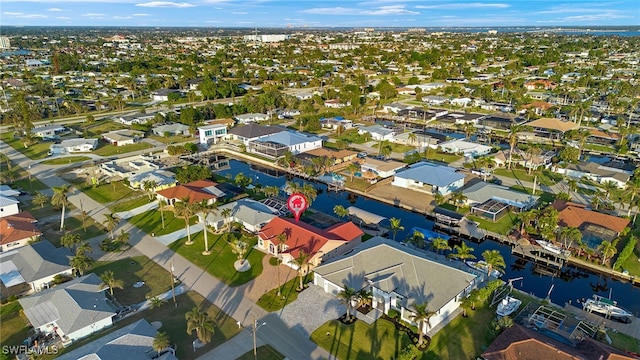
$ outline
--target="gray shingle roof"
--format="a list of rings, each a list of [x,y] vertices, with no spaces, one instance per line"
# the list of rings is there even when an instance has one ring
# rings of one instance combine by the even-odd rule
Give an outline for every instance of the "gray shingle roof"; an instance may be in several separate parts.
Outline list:
[[[440,187],[445,187],[465,177],[463,174],[456,172],[456,169],[446,166],[437,165],[429,163],[422,162],[412,165],[409,169],[396,173],[395,177],[397,177],[419,181],[423,183]]]
[[[9,253],[2,257],[2,262],[12,261],[15,265],[20,274],[26,282],[32,282],[70,269],[69,260],[72,256],[71,250],[64,248],[56,248],[48,241],[40,241],[20,248],[13,252]]]
[[[384,291],[397,293],[407,298],[407,305],[428,301],[430,311],[439,309],[464,290],[476,276],[464,270],[466,268],[458,262],[452,262],[451,265],[440,263],[426,257],[424,253],[405,247],[398,243],[381,237],[375,237],[353,249],[353,253],[336,259],[313,269],[317,274],[339,286],[346,285],[357,290],[361,289],[370,284]],[[459,269],[454,267],[460,265]]]
[[[276,217],[277,210],[274,209],[262,203],[249,199],[242,199],[237,201],[226,204],[219,207],[217,213],[212,213],[207,216],[207,221],[210,223],[215,223],[224,220],[224,218],[221,214],[224,209],[231,209],[231,214],[230,216],[237,220],[248,224],[257,225],[265,223]]]
[[[256,124],[251,124],[237,127],[231,129],[228,133],[250,139],[277,133],[284,131],[279,127],[269,127]]]
[[[534,205],[540,197],[513,190],[503,186],[491,183],[483,182],[479,182],[462,191],[470,202],[475,203],[483,203],[490,199],[498,200],[507,204],[521,208],[528,208]]]

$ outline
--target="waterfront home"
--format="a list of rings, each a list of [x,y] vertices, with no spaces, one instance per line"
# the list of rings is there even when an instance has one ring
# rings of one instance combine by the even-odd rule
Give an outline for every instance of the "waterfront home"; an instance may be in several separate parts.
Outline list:
[[[570,121],[565,121],[555,118],[539,118],[541,119],[534,120],[527,123],[525,125],[533,129],[535,135],[542,137],[551,139],[558,140],[562,139],[564,135],[567,131],[574,130],[578,129],[578,124]]]
[[[18,248],[27,245],[30,241],[39,239],[42,233],[34,224],[38,221],[28,212],[23,211],[15,214],[0,217],[0,251],[6,251]]]
[[[471,213],[490,218],[494,222],[508,212],[520,212],[528,210],[534,206],[540,197],[513,190],[505,186],[480,181],[462,190],[467,199],[463,203],[471,208]]]
[[[412,108],[402,109],[402,110],[398,111],[398,116],[416,120],[430,121],[448,115],[448,110],[436,109]]]
[[[383,178],[387,178],[393,176],[400,170],[406,167],[406,164],[404,163],[392,160],[379,160],[371,157],[367,157],[361,164],[361,173],[369,172],[373,173],[376,177]]]
[[[58,360],[94,359],[107,360],[126,359],[131,360],[178,360],[175,356],[175,350],[170,347],[159,351],[155,350],[154,340],[158,330],[144,319],[142,319],[103,336],[74,350],[57,357]]]
[[[308,255],[307,261],[309,270],[330,258],[343,254],[361,243],[361,238],[364,233],[352,222],[346,222],[336,221],[331,225],[322,229],[307,223],[303,219],[298,222],[291,218],[275,217],[261,228],[258,234],[258,240],[257,249],[272,255],[281,257],[284,264],[298,270],[298,266],[294,261],[303,252]],[[279,244],[281,236],[285,244]],[[317,213],[311,216],[318,216]]]
[[[226,225],[234,222],[241,223],[245,230],[252,233],[256,233],[267,223],[277,216],[278,212],[277,210],[267,205],[257,201],[246,198],[222,205],[217,208],[217,212],[208,214],[205,220],[203,213],[197,214],[200,223],[206,222],[208,226],[212,227],[217,231],[224,229]],[[229,217],[225,217],[221,214],[226,208],[231,211]]]
[[[172,187],[157,191],[156,192],[158,199],[166,201],[168,204],[173,205],[178,201],[183,201],[183,199],[188,199],[190,203],[198,203],[204,201],[210,204],[215,203],[220,198],[224,197],[225,193],[220,190],[216,187],[217,183],[207,180],[198,180],[189,183],[177,185]]]
[[[491,146],[484,145],[473,142],[460,139],[455,139],[453,140],[447,141],[439,144],[439,146],[444,152],[456,154],[461,154],[466,157],[479,157],[488,154],[492,150]]]
[[[411,132],[407,132],[394,136],[392,141],[395,143],[412,146],[419,148],[424,148],[427,146],[433,149],[437,149],[438,145],[446,141],[447,138],[446,135],[436,133],[428,131],[418,130]]]
[[[528,154],[524,151],[515,147],[512,156],[511,155],[512,166],[519,166],[528,169],[536,170],[541,167],[548,168],[552,165],[552,160],[555,155],[555,151],[549,151],[539,154],[533,154],[535,155]],[[492,155],[491,155],[496,166],[500,167],[504,167],[508,166],[509,159],[511,151],[510,149],[503,149]]]
[[[105,295],[106,288],[102,288],[102,281],[96,274],[92,273],[18,300],[24,310],[24,314],[34,329],[46,335],[51,334],[61,339],[64,346],[113,325],[113,318],[116,314],[116,307]]]
[[[151,131],[154,135],[162,137],[173,136],[189,136],[190,134],[189,126],[179,123],[167,123],[152,127]]]
[[[387,104],[383,105],[383,110],[388,113],[391,112],[391,113],[395,113],[397,114],[403,110],[413,109],[412,108],[414,107],[411,105],[407,105],[399,103],[389,103],[391,104]]]
[[[33,292],[38,292],[49,288],[52,284],[54,279],[57,275],[61,275],[72,278],[72,267],[68,264],[73,255],[69,249],[64,247],[56,248],[50,242],[45,240],[26,245],[17,249],[0,253],[0,293],[3,299],[15,295],[24,295]]]
[[[0,196],[0,218],[1,218],[17,214],[20,212],[18,205],[21,202],[12,197]]]
[[[265,126],[257,124],[249,124],[246,125],[235,127],[229,130],[228,133],[232,139],[240,142],[246,146],[248,146],[250,142],[267,136],[273,134],[278,133],[284,131],[284,129],[280,127]]]
[[[371,125],[373,126],[359,127],[358,130],[358,134],[363,135],[369,132],[371,139],[377,141],[392,140],[395,134],[394,130],[384,127],[380,125]]]
[[[198,132],[199,140],[200,144],[207,145],[215,144],[227,136],[227,126],[224,124],[212,124],[198,127]]]
[[[157,185],[153,190],[155,191],[164,189],[175,186],[177,183],[174,173],[168,170],[154,169],[155,170],[143,171],[145,172],[134,173],[128,176],[129,186],[134,189],[144,189],[144,184],[148,182],[154,183]]]
[[[618,186],[618,188],[624,188],[631,177],[631,174],[623,169],[607,166],[607,164],[600,164],[593,162],[581,162],[577,164],[567,164],[565,168],[560,167],[556,167],[555,170],[557,173],[562,174],[575,179],[587,178],[594,181],[602,184],[606,182],[612,182]]]
[[[560,200],[556,200],[551,206],[558,211],[558,225],[562,227],[571,227],[578,228],[582,235],[582,242],[594,250],[603,240],[610,241],[614,240],[630,225],[630,220],[623,218],[586,209],[586,205],[569,202]]]
[[[435,313],[420,331],[424,333],[433,328],[445,325],[452,319],[463,298],[478,285],[479,277],[471,272],[471,268],[464,266],[460,262],[440,261],[422,251],[409,248],[397,242],[381,237],[374,237],[356,247],[350,252],[314,268],[314,284],[323,288],[325,292],[336,295],[346,286],[357,291],[363,290],[372,291],[372,305],[374,311],[389,314],[391,310],[398,311],[401,320],[416,325],[413,321],[413,305],[428,303],[428,310]]]
[[[459,124],[463,124],[470,123],[475,125],[480,123],[479,122],[486,116],[482,114],[459,112],[450,112],[439,118],[439,121],[450,123]]]
[[[86,139],[82,138],[78,138],[74,139],[67,139],[60,142],[60,144],[52,144],[48,153],[50,155],[60,155],[86,152],[90,152],[96,149],[98,145],[99,141],[97,138]]]
[[[356,157],[358,153],[354,151],[345,149],[341,150],[337,150],[323,147],[315,149],[302,153],[300,153],[295,155],[296,160],[303,166],[315,166],[313,159],[320,157],[330,159],[330,164],[327,168],[323,169],[328,172],[336,171],[347,167]]]
[[[134,144],[144,137],[144,132],[140,131],[132,130],[128,130],[117,130],[106,133],[102,135],[103,140],[115,146],[121,146]]]
[[[353,123],[351,120],[345,119],[341,117],[333,117],[331,118],[321,118],[320,121],[322,127],[325,128],[329,128],[335,130],[339,127],[342,126],[344,130],[347,130],[352,128],[353,127]]]
[[[288,151],[295,155],[301,153],[306,152],[310,150],[317,149],[322,147],[322,139],[319,137],[305,134],[293,131],[280,131],[280,132],[262,137],[256,140],[249,142],[248,151],[275,158],[282,156],[286,152]]]
[[[412,165],[407,169],[396,173],[393,180],[392,185],[422,192],[432,195],[438,193],[442,195],[447,195],[452,192],[457,190],[463,186],[465,177],[464,174],[457,172],[456,168],[425,162],[419,162]]]
[[[524,120],[522,119],[511,116],[503,115],[498,115],[495,114],[491,115],[485,115],[478,119],[477,124],[481,126],[493,129],[504,130],[509,130],[513,125],[517,125]]]

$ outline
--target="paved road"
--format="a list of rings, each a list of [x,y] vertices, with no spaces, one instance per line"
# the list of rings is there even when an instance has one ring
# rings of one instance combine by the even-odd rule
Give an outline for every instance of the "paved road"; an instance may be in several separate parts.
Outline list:
[[[174,264],[174,273],[182,282],[188,290],[196,291],[236,320],[246,326],[251,324],[255,316],[260,324],[267,321],[267,325],[259,329],[256,335],[263,341],[269,344],[290,359],[332,359],[331,355],[325,350],[321,348],[299,333],[293,330],[274,313],[270,314],[245,297],[245,292],[251,283],[235,288],[231,288],[216,278],[205,272],[168,248],[146,233],[125,221],[121,221],[115,232],[125,231],[131,235],[130,242],[135,250],[148,257],[164,268],[170,271],[170,262]],[[83,193],[76,190],[69,197],[69,201],[75,206],[79,208],[81,204],[91,217],[102,223],[105,214],[111,213],[109,209],[104,205],[97,202]],[[60,186],[67,183],[55,174],[61,167],[36,164],[31,167],[32,174],[49,187]],[[0,141],[0,152],[5,152],[17,164],[23,166],[30,160],[4,143]],[[213,359],[214,355],[204,354],[203,359]]]

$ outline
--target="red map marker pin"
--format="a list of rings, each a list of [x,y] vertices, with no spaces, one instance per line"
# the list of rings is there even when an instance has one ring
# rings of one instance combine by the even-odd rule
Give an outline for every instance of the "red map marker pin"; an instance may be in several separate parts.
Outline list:
[[[294,193],[289,196],[287,201],[287,205],[289,210],[291,211],[295,218],[296,222],[298,222],[300,217],[309,206],[308,202],[306,198],[303,194],[299,193]]]

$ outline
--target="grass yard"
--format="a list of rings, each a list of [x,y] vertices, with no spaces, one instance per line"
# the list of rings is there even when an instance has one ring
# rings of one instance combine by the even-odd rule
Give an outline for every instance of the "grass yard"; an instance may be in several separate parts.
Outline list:
[[[101,138],[104,133],[116,130],[126,129],[125,125],[112,121],[100,121],[89,124],[84,123],[80,125],[80,130],[86,130],[90,137],[94,137]]]
[[[608,331],[607,333],[612,341],[612,346],[618,349],[625,351],[629,351],[637,353],[640,352],[640,340],[628,335],[618,332]]]
[[[144,142],[140,142],[121,146],[114,146],[110,144],[106,144],[101,146],[92,153],[102,156],[112,156],[118,154],[126,153],[131,152],[138,151],[154,147],[152,145]]]
[[[242,239],[248,242],[249,246],[245,258],[251,264],[251,269],[245,272],[239,272],[235,270],[234,263],[237,259],[236,255],[232,253],[231,248],[227,241],[226,234],[216,235],[209,233],[208,239],[211,255],[202,255],[204,248],[204,239],[202,230],[196,234],[192,234],[193,245],[184,245],[186,238],[181,239],[169,245],[169,248],[175,251],[196,265],[222,281],[232,287],[241,285],[257,277],[263,271],[262,260],[265,254],[253,248],[257,242],[257,237],[247,237],[243,235]],[[231,233],[232,236],[238,236],[234,233]]]
[[[167,207],[162,213],[158,210],[151,210],[134,216],[128,220],[131,223],[143,231],[148,234],[155,234],[156,236],[169,234],[171,233],[185,228],[185,223],[183,219],[175,217],[171,207]],[[190,220],[190,225],[196,224],[197,217],[193,216]],[[162,214],[164,214],[165,224],[165,228],[162,228]]]
[[[632,253],[622,265],[622,267],[626,270],[630,272],[628,273],[637,277],[640,276],[640,264],[639,257],[640,251],[639,251],[637,246],[636,245],[636,250]]]
[[[430,160],[439,161],[447,163],[451,163],[458,160],[462,158],[462,156],[457,155],[448,153],[440,152],[430,149],[427,155],[427,159]]]
[[[166,144],[177,144],[185,142],[193,139],[192,137],[186,136],[171,136],[167,137],[154,135],[151,135],[146,137]]]
[[[288,281],[282,286],[281,295],[279,298],[277,295],[277,288],[269,291],[259,298],[256,304],[258,305],[267,311],[271,312],[279,310],[297,299],[299,293],[295,290],[299,285],[300,281],[298,275],[296,277]],[[313,280],[312,274],[307,274],[303,280],[305,284]]]
[[[615,153],[615,149],[614,148],[603,145],[593,144],[585,144],[584,149],[586,150],[590,150],[611,154],[611,153]]]
[[[556,199],[555,198],[554,194],[546,192],[541,192],[538,188],[536,191],[536,196],[539,196],[540,198],[539,200],[543,202],[552,202]],[[511,186],[510,189],[529,194],[532,194],[533,190],[520,185],[514,185],[516,186]]]
[[[116,279],[123,280],[123,289],[114,288],[114,297],[122,304],[135,304],[163,293],[171,289],[171,276],[169,272],[145,256],[137,256],[110,262],[97,262],[93,269],[92,272],[99,276],[106,271],[110,270],[114,272]],[[144,281],[145,285],[139,288],[134,288],[133,285],[139,281]]]
[[[392,151],[395,152],[401,153],[405,153],[409,151],[417,149],[416,148],[416,147],[405,145],[394,143],[390,143],[390,144],[392,147]]]
[[[269,345],[265,345],[257,348],[256,355],[258,359],[263,360],[281,360],[285,359],[285,356],[281,354],[276,350]],[[254,360],[254,354],[252,350],[235,359],[238,360]]]
[[[56,215],[57,215],[57,221],[59,226],[61,211],[60,209],[55,209],[49,202],[45,203],[43,207],[41,207],[28,201],[24,203],[22,208],[24,211],[28,211],[37,219],[42,219]],[[39,223],[42,225],[42,222]],[[68,212],[65,213],[68,214]]]
[[[410,343],[410,338],[404,333],[398,331],[395,327],[393,323],[383,319],[379,319],[370,326],[359,320],[350,325],[345,325],[337,320],[332,320],[324,324],[311,334],[311,340],[341,360],[357,359],[359,360],[372,359],[392,359],[397,358],[402,349]],[[461,359],[452,356],[451,359]]]
[[[52,143],[53,142],[45,142],[41,141],[40,142],[38,138],[34,138],[35,143],[32,144],[25,148],[22,138],[13,138],[13,132],[7,132],[0,135],[0,139],[16,150],[33,160],[42,159],[48,157],[48,152]]]
[[[69,217],[68,215],[65,219],[64,225],[65,231],[60,231],[60,223],[59,218],[56,220],[39,224],[45,238],[51,242],[56,247],[62,247],[60,240],[60,238],[68,232],[79,235],[83,241],[106,234],[106,231],[103,225],[95,222],[90,216],[86,216],[85,222],[86,228],[86,232],[82,226],[82,219],[80,215]]]
[[[13,181],[13,188],[21,189],[22,191],[29,192],[41,191],[44,190],[49,189],[49,187],[36,178],[32,176],[30,181],[27,174],[26,176],[18,180]]]
[[[83,162],[84,161],[89,160],[92,158],[85,156],[70,156],[66,157],[60,157],[43,161],[42,164],[51,165],[65,165],[73,163]]]
[[[7,304],[0,306],[0,324],[2,324],[2,329],[0,332],[0,344],[5,345],[22,345],[23,340],[27,339],[29,327],[28,320],[22,314],[22,307],[18,301],[14,301]]]
[[[126,326],[143,318],[149,322],[158,321],[162,322],[162,326],[159,330],[168,334],[171,342],[177,344],[176,357],[182,360],[193,360],[205,354],[209,351],[225,342],[237,334],[239,330],[234,319],[227,315],[214,305],[195,292],[191,291],[177,297],[178,308],[174,308],[171,304],[166,304],[158,308],[138,312],[116,323],[113,327],[74,344],[68,348],[63,349],[61,354],[65,353],[86,345],[92,341],[106,334]],[[193,351],[192,343],[196,338],[195,332],[187,335],[185,313],[191,311],[193,307],[200,307],[201,311],[207,313],[215,321],[215,331],[211,338],[211,342],[204,346]],[[50,357],[42,357],[47,360]]]
[[[494,170],[494,174],[497,175],[509,177],[514,178],[519,180],[533,183],[535,178],[535,174],[528,174],[526,170],[520,169],[512,169],[498,168]],[[538,176],[538,185],[545,185],[550,186],[556,184],[563,179],[562,175],[547,170],[543,170],[541,175]]]
[[[506,235],[512,227],[519,223],[514,213],[509,212],[501,218],[494,222],[485,217],[470,214],[466,217],[471,220],[478,222],[481,229],[497,233],[502,235]]]
[[[358,130],[356,129],[352,129],[354,130],[348,130],[343,132],[339,137],[335,137],[335,135],[330,136],[332,137],[344,140],[350,143],[362,144],[366,142],[367,136],[368,135],[362,135],[358,134]]]
[[[109,209],[114,213],[131,210],[136,208],[150,203],[149,197],[146,195],[140,195],[134,198],[123,199],[123,200],[113,204],[109,205]]]
[[[139,193],[124,185],[120,180],[116,182],[106,183],[101,184],[96,187],[88,186],[81,189],[84,193],[96,201],[102,204],[110,203],[119,200],[132,198]]]
[[[371,185],[368,181],[354,176],[353,181],[351,179],[351,174],[347,172],[344,172],[341,174],[345,176],[345,186],[347,189],[351,189],[360,191],[364,192],[367,188],[371,186]]]

